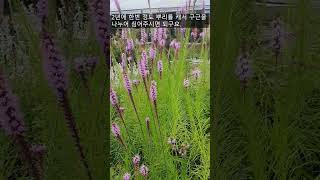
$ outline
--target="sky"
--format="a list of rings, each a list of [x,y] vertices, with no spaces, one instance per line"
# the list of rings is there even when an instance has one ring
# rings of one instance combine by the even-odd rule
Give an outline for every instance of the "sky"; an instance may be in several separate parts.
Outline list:
[[[120,8],[123,10],[138,9],[148,8],[148,0],[118,0],[120,5]],[[150,1],[151,8],[168,7],[177,7],[181,6],[185,4],[186,0],[151,0]],[[115,0],[111,0],[110,3],[110,10],[112,11],[116,11]],[[202,5],[202,1],[204,1],[206,5],[210,5],[210,0],[197,0],[196,6],[197,5]],[[190,1],[193,2],[193,0]]]

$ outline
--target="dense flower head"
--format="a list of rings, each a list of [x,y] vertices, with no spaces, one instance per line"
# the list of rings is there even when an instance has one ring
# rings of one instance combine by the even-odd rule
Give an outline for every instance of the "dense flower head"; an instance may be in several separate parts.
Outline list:
[[[139,70],[142,77],[142,78],[146,78],[147,74],[147,69],[146,68],[147,64],[145,59],[143,57],[139,62]]]
[[[149,51],[149,55],[151,59],[155,59],[156,57],[156,50],[154,48],[150,47]]]
[[[147,166],[143,165],[140,167],[140,172],[142,176],[147,177],[149,172],[149,170]]]
[[[284,36],[282,35],[284,34],[282,30],[282,22],[280,18],[281,17],[276,17],[272,22],[272,49],[275,56],[278,56],[280,54],[281,46],[283,43]]]
[[[132,161],[134,165],[135,166],[139,166],[140,161],[141,159],[140,155],[135,155],[132,159]]]
[[[166,43],[165,39],[161,39],[159,42],[159,46],[161,47],[165,47],[165,43]]]
[[[179,42],[175,42],[174,47],[174,48],[177,52],[180,48],[180,43]]]
[[[196,28],[194,28],[191,33],[191,35],[194,40],[197,39],[198,35],[198,29]]]
[[[42,54],[45,60],[44,65],[47,78],[49,82],[49,84],[54,90],[59,100],[62,94],[62,93],[66,92],[67,88],[67,70],[64,59],[57,48],[55,43],[51,35],[43,30],[42,37]]]
[[[251,75],[251,67],[249,63],[248,56],[248,54],[246,53],[241,53],[238,58],[237,61],[236,70],[236,74],[241,82],[246,84]]]
[[[120,129],[118,125],[114,122],[113,122],[111,126],[112,126],[111,129],[112,132],[115,137],[120,137],[121,136],[120,131]]]
[[[152,80],[154,81],[151,81],[150,92],[150,97],[153,102],[155,102],[157,99],[157,85],[156,81]]]
[[[159,71],[161,73],[163,70],[163,64],[161,60],[159,60],[157,64],[158,73]]]
[[[116,106],[118,104],[118,100],[116,92],[112,89],[110,89],[110,101],[113,106]]]
[[[141,58],[145,60],[147,60],[147,56],[148,58],[147,53],[144,49],[141,54]]]
[[[48,16],[48,0],[39,0],[36,5],[36,14],[38,18],[39,18],[42,23],[44,23],[46,20]]]
[[[123,53],[121,55],[121,65],[123,69],[124,71],[126,67],[126,55],[127,54]]]
[[[127,74],[125,73],[123,73],[124,87],[125,85],[126,90],[130,93],[132,89],[131,83],[130,79],[129,79]]]
[[[146,33],[146,29],[144,28],[142,28],[141,31],[140,37],[141,35],[140,42],[143,46],[144,45],[148,38],[148,34]]]
[[[129,173],[125,173],[123,177],[123,180],[130,180],[131,176]]]
[[[158,29],[154,28],[152,33],[152,37],[151,37],[153,42],[156,43],[158,40]]]
[[[1,71],[0,74],[0,127],[4,129],[5,134],[9,135],[10,136],[23,136],[25,131],[25,124],[24,124],[22,112],[20,110],[16,96],[13,95],[10,88],[9,88],[4,76]]]
[[[173,39],[170,43],[170,47],[173,48],[175,47],[176,39]]]
[[[127,43],[126,48],[127,51],[132,51],[134,48],[134,43],[133,39],[127,39]]]
[[[198,35],[202,38],[206,37],[205,36],[205,32],[204,31],[202,32]]]
[[[184,37],[186,30],[185,28],[180,28],[180,32]]]
[[[103,51],[106,57],[110,53],[108,52],[109,48],[109,38],[110,30],[109,25],[110,19],[108,13],[108,8],[109,4],[107,1],[103,0],[89,0],[89,10],[91,18],[92,23],[94,27],[96,36],[101,48]]]

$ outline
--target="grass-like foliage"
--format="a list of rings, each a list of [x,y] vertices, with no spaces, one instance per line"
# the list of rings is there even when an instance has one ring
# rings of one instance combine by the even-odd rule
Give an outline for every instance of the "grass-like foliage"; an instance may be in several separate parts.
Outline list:
[[[112,108],[110,112],[111,140],[111,179],[125,179],[129,177],[136,179],[208,179],[210,170],[209,126],[210,118],[210,77],[209,42],[210,38],[206,27],[202,32],[189,28],[177,28],[173,29],[155,28],[153,29],[127,29],[117,30],[112,37],[111,46],[111,55],[112,59],[110,100]],[[148,37],[151,37],[151,42],[147,42]]]
[[[0,61],[3,72],[1,78],[0,162],[0,179],[6,180],[39,179],[70,180],[105,179],[107,170],[106,165],[107,155],[106,136],[108,127],[106,110],[108,103],[106,99],[108,94],[105,85],[108,72],[105,67],[105,58],[102,54],[93,32],[88,13],[80,4],[73,2],[72,8],[67,11],[66,4],[58,8],[56,1],[39,0],[38,4],[25,5],[19,0],[9,0],[10,13],[5,15],[1,20],[1,54]],[[15,133],[16,122],[24,122],[19,125],[24,127],[23,133]],[[12,100],[14,96],[18,98]]]
[[[320,101],[319,96],[320,83],[319,78],[319,59],[318,52],[320,47],[318,41],[319,15],[314,13],[310,1],[305,0],[289,1],[295,5],[270,8],[266,6],[256,7],[255,1],[217,0],[214,4],[214,12],[213,16],[215,20],[213,31],[212,60],[212,113],[212,163],[211,179],[251,179],[268,180],[272,179],[283,180],[319,179],[320,175],[319,140],[320,127],[319,114]]]

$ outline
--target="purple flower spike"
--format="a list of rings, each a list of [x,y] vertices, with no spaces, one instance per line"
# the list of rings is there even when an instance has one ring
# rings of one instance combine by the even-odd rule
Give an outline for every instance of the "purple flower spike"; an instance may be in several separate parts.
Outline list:
[[[154,60],[156,57],[156,52],[154,48],[153,50],[152,46],[149,51],[149,55],[152,60]]]
[[[161,39],[159,42],[159,46],[163,48],[164,46],[165,48],[165,42],[166,44],[165,39]]]
[[[151,81],[150,92],[150,97],[153,102],[156,102],[157,98],[157,85],[156,81]]]
[[[138,166],[139,166],[139,165],[141,158],[139,155],[135,155],[132,160],[135,167]]]
[[[115,107],[117,104],[118,106],[118,100],[116,92],[112,89],[110,91],[110,100],[111,104]]]
[[[142,176],[147,177],[149,172],[149,170],[147,166],[143,165],[140,167],[140,172]]]
[[[121,65],[123,69],[124,71],[126,67],[126,54],[124,53],[122,53],[121,58]]]
[[[7,82],[2,72],[0,72],[0,127],[2,127],[5,133],[9,136],[24,136],[25,131],[25,127],[22,114],[18,105],[17,98],[12,94],[11,90],[8,86]]]
[[[163,69],[163,64],[161,60],[159,60],[157,64],[158,71],[160,74],[161,76]]]
[[[125,73],[123,73],[123,75],[124,85],[128,92],[131,93],[132,88],[130,79],[129,79],[127,74]]]
[[[40,20],[42,24],[44,24],[48,17],[48,0],[39,0],[36,5],[36,12],[37,16]]]
[[[170,47],[173,48],[175,47],[176,39],[173,39],[170,43]]]
[[[112,123],[112,125],[111,130],[114,136],[118,138],[121,136],[120,130],[119,126],[115,123]]]
[[[147,34],[145,29],[143,27],[141,30],[141,37],[140,41],[141,45],[144,45],[148,38],[148,34]]]
[[[126,50],[129,52],[133,50],[134,48],[134,43],[132,39],[127,39],[127,43]]]
[[[57,97],[60,102],[63,95],[67,90],[67,71],[65,63],[63,58],[56,46],[52,37],[49,33],[43,31],[42,36],[42,45],[43,55],[45,62],[44,64],[45,68],[46,75],[49,82],[49,84],[56,94]]]
[[[145,79],[147,75],[146,62],[147,61],[143,58],[142,58],[139,63],[139,70],[141,75],[143,79]]]
[[[141,54],[142,60],[143,58],[146,62],[147,60],[147,56],[148,58],[147,53],[144,49]]]
[[[109,56],[109,39],[110,29],[108,25],[109,25],[110,19],[108,14],[108,10],[109,2],[105,0],[89,0],[89,11],[91,18],[92,23],[94,27],[97,40],[98,41],[103,52],[106,58]],[[104,59],[106,60],[106,64],[108,64],[108,59]]]
[[[131,176],[129,173],[125,173],[123,177],[123,180],[130,180]]]
[[[248,60],[248,55],[249,54],[245,53],[240,54],[240,55],[237,60],[236,73],[236,74],[238,77],[243,86],[247,86],[246,85],[251,75],[251,67]]]
[[[205,36],[205,32],[204,31],[200,33],[199,36],[203,39]]]
[[[154,29],[152,35],[152,39],[153,43],[156,43],[158,40],[158,30],[156,29]]]

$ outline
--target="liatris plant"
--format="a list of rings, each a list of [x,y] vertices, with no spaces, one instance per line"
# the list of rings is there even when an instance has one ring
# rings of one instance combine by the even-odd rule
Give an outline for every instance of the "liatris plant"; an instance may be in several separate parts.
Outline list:
[[[147,166],[143,165],[140,167],[140,174],[146,179],[147,179],[149,172],[149,170]]]
[[[280,17],[277,17],[273,20],[272,25],[272,49],[275,59],[276,64],[278,63],[279,55],[280,55],[281,47],[283,36],[283,34],[281,28],[281,22],[282,24]]]
[[[118,100],[118,98],[116,93],[111,87],[110,92],[110,101],[113,107],[115,108],[119,115],[125,128],[127,133],[129,132],[125,123],[122,112],[121,113],[120,106]]]
[[[89,179],[92,179],[91,171],[90,171],[88,163],[84,153],[83,147],[80,140],[79,131],[77,128],[76,123],[71,108],[67,92],[67,72],[64,60],[63,60],[62,56],[56,47],[54,40],[50,34],[45,30],[43,30],[41,35],[42,45],[42,53],[44,60],[44,65],[47,79],[51,87],[55,93],[59,104],[63,110],[66,123],[72,136],[76,147],[79,153],[81,161],[86,170]]]
[[[144,136],[143,131],[142,124],[140,119],[138,113],[135,103],[132,93],[132,87],[130,79],[129,79],[127,74],[125,73],[127,72],[123,72],[123,77],[124,85],[127,91],[131,102],[135,112],[137,119],[139,123],[142,135],[143,136]]]
[[[148,39],[148,34],[146,33],[146,29],[145,28],[141,28],[141,32],[140,37],[141,35],[140,41],[140,43],[143,47]]]
[[[162,62],[160,59],[157,64],[157,68],[159,73],[160,80],[162,78],[163,66]]]
[[[151,67],[150,65],[151,75],[152,73],[153,68],[154,64],[154,61],[156,57],[156,50],[152,47],[150,47],[149,51],[149,55],[151,62],[150,61]]]
[[[126,148],[126,146],[121,136],[121,132],[119,127],[114,121],[111,126],[111,130],[113,134],[120,143]]]
[[[123,177],[123,180],[130,180],[131,176],[129,173],[125,173]]]
[[[248,53],[241,53],[237,59],[236,71],[236,75],[237,75],[243,88],[245,88],[246,87],[251,74],[251,67],[249,63],[248,57]]]
[[[135,155],[132,159],[132,160],[134,167],[134,171],[135,179],[139,178],[138,177],[139,165],[141,159],[140,155],[136,154],[138,155]]]
[[[89,10],[91,18],[92,23],[94,27],[97,39],[103,52],[105,56],[106,63],[107,67],[109,65],[108,61],[109,53],[109,43],[110,45],[109,38],[110,30],[109,25],[110,19],[108,14],[108,10],[109,2],[106,0],[88,0],[89,2]]]
[[[75,69],[78,73],[80,76],[82,82],[84,86],[87,91],[87,92],[90,97],[90,90],[88,84],[88,75],[90,74],[92,75],[97,64],[98,60],[98,58],[94,57],[79,57],[74,60],[75,68]]]
[[[2,70],[0,70],[0,127],[4,130],[5,134],[9,136],[16,145],[21,149],[22,155],[29,167],[30,174],[34,177],[35,180],[39,180],[43,179],[41,171],[36,164],[35,156],[32,156],[31,150],[29,145],[25,138],[25,130],[26,132],[25,124],[23,118],[22,111],[21,113],[20,108],[18,105],[17,97],[13,95],[9,86],[3,74]]]
[[[146,70],[147,64],[146,60],[147,59],[143,58],[139,61],[139,71],[142,78],[142,82],[143,81],[146,93],[149,94],[146,82],[147,72],[147,68]]]

